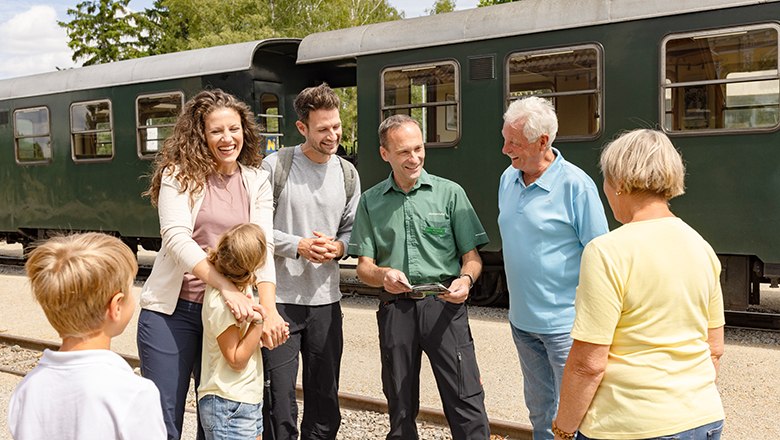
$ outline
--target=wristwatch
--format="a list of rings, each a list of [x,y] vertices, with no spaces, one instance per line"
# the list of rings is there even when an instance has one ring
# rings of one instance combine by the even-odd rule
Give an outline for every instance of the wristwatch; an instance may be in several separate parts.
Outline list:
[[[466,277],[468,277],[469,281],[469,288],[473,287],[474,283],[474,279],[470,274],[466,273],[461,273],[463,274],[460,274],[459,278]]]

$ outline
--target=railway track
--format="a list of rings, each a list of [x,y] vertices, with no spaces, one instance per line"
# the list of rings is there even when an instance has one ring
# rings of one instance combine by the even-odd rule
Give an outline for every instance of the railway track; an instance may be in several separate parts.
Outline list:
[[[370,411],[387,414],[387,406],[386,401],[351,393],[339,392],[339,399],[342,408],[357,411]],[[491,433],[501,438],[522,439],[532,439],[532,430],[530,425],[500,420],[492,420],[490,423]],[[0,335],[0,345],[15,346],[32,351],[41,352],[45,349],[58,350],[60,345],[47,341],[11,335]],[[443,412],[437,409],[425,407],[421,407],[418,415],[417,420],[447,427],[447,422]],[[0,372],[24,377],[27,371],[0,366]],[[120,355],[134,368],[139,367],[140,363],[138,357],[129,355]],[[297,385],[296,392],[298,398],[302,400],[303,394],[301,387]]]
[[[743,311],[725,310],[726,326],[757,330],[780,331],[780,313],[771,313],[751,311]],[[354,276],[355,264],[347,263],[342,263],[341,291],[347,293],[361,295],[378,296],[380,289],[368,286],[362,283]],[[12,256],[0,255],[0,266],[19,267],[23,266],[24,262],[23,258],[16,256]],[[151,270],[151,266],[141,265],[138,272],[137,279],[144,280],[148,277]]]

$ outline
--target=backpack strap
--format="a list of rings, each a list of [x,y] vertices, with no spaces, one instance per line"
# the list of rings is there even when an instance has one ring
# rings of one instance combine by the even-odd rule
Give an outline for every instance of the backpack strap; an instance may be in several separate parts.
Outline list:
[[[353,164],[347,160],[340,156],[336,156],[339,158],[344,178],[344,184],[345,192],[347,199],[346,206],[348,206],[355,194],[356,188],[357,172]]]
[[[293,159],[295,147],[280,148],[275,154],[277,155],[277,161],[274,169],[273,194],[273,203],[274,213],[276,209],[280,195],[286,183],[291,167]]]

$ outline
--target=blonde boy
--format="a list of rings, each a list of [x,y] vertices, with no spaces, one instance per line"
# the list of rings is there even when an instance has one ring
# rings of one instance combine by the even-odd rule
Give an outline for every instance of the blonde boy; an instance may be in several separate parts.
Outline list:
[[[132,288],[137,265],[134,255],[120,239],[99,233],[88,233],[52,238],[32,251],[25,266],[34,297],[43,309],[48,320],[62,338],[60,351],[45,350],[39,363],[16,388],[9,403],[8,425],[15,440],[56,438],[61,439],[164,439],[166,435],[158,391],[152,382],[136,375],[121,357],[110,350],[111,339],[123,332],[134,312],[136,301]]]

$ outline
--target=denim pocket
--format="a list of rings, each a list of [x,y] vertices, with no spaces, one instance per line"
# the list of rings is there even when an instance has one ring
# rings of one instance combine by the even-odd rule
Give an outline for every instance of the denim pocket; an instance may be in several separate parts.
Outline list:
[[[477,363],[473,341],[458,347],[456,352],[458,368],[458,386],[459,398],[464,399],[476,395],[483,391],[480,374]]]
[[[707,440],[720,440],[723,428],[723,424],[722,421],[719,425],[707,431]]]
[[[200,425],[205,431],[212,432],[215,430],[217,420],[215,416],[217,411],[216,404],[216,400],[214,395],[207,395],[198,400],[198,412]]]

